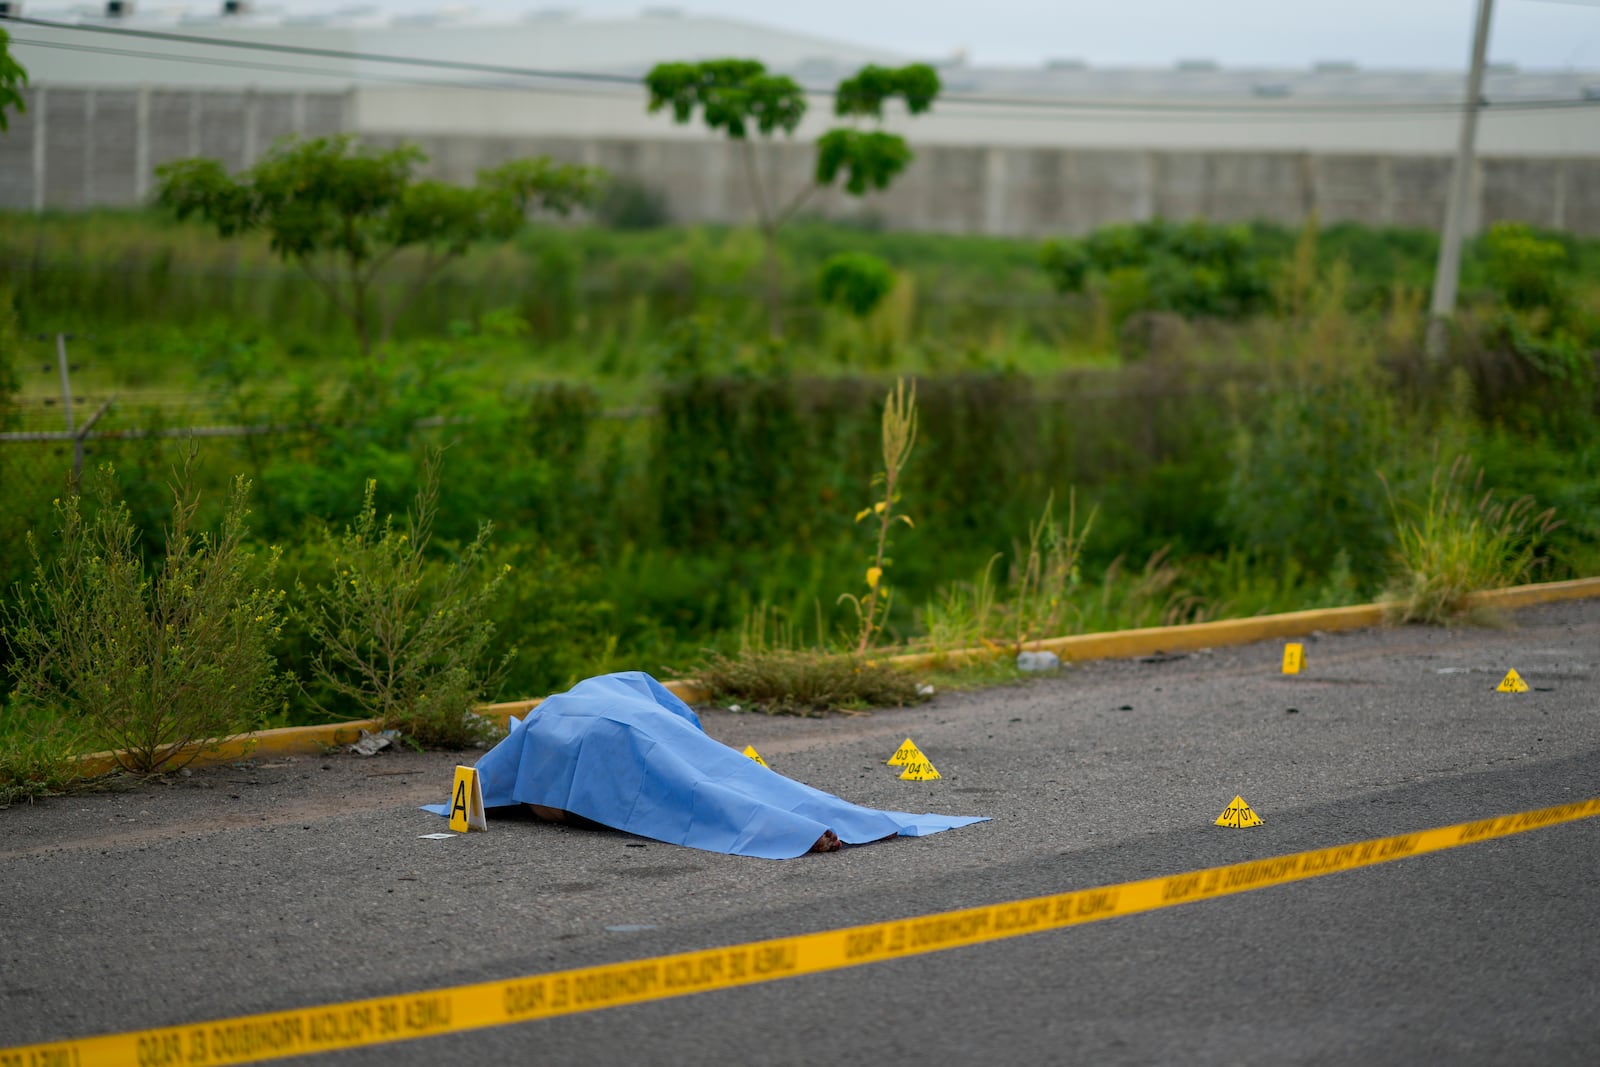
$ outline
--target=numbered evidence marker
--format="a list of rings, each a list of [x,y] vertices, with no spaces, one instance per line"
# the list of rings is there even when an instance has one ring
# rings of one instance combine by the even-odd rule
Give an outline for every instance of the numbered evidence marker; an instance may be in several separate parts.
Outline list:
[[[449,826],[452,831],[465,832],[473,829],[487,831],[487,826],[480,780],[475,767],[458,765],[456,769],[452,791]]]
[[[1302,643],[1289,643],[1285,645],[1282,667],[1282,674],[1297,674],[1304,668],[1304,651]]]
[[[1238,794],[1215,821],[1215,825],[1233,828],[1242,828],[1260,825],[1264,822]]]
[[[940,775],[925,755],[918,750],[913,757],[907,759],[903,764],[903,773],[898,776],[900,780],[923,781],[941,779]]]
[[[910,759],[925,759],[920,751],[910,738],[907,738],[886,762],[887,766],[904,766]]]
[[[770,768],[766,762],[753,747],[753,745],[747,745],[742,754],[762,766]]]
[[[1496,692],[1509,693],[1525,693],[1529,691],[1529,687],[1514,668],[1511,668],[1496,688]]]

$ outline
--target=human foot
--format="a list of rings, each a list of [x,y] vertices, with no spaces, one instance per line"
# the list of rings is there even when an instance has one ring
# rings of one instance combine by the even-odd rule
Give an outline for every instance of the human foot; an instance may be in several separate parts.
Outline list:
[[[832,830],[825,830],[823,834],[810,849],[811,852],[829,852],[836,851],[842,848],[842,842]]]
[[[528,804],[527,807],[531,810],[535,817],[541,821],[553,823],[565,823],[569,821],[570,815],[565,810],[534,804]]]

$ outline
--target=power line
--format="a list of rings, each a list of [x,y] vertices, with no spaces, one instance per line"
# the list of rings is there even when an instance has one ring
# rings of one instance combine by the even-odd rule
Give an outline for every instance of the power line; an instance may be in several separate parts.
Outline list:
[[[1231,113],[1250,120],[1324,115],[1339,117],[1462,113],[1465,104],[1455,101],[1413,101],[1256,103],[1151,101],[996,96],[980,94],[943,93],[939,103],[1021,111],[1179,115],[1218,117]],[[497,75],[504,77],[642,87],[643,78],[626,75],[513,66],[221,38],[154,30],[67,23],[13,16],[9,21],[53,29],[165,41],[195,46],[261,51],[269,53]],[[371,72],[330,71],[244,62],[169,52],[145,52],[13,38],[19,44],[181,62],[212,64],[282,72],[344,76],[356,80],[388,81],[422,85],[456,84],[471,87],[512,88],[491,83],[453,83],[430,79],[393,78]],[[1524,111],[1600,107],[1600,101],[1577,98],[1540,98],[1493,104],[1495,111]],[[554,92],[554,86],[517,86],[524,91]],[[830,90],[803,89],[810,96],[832,98]]]
[[[210,66],[222,66],[270,72],[345,77],[363,81],[372,81],[422,87],[445,86],[463,88],[506,90],[554,95],[599,96],[595,90],[554,86],[531,86],[501,82],[460,81],[419,78],[370,72],[356,73],[233,58],[188,56],[173,52],[162,52],[22,38],[13,35],[10,40],[15,44],[63,51],[156,60]]]
[[[974,110],[968,99],[960,97],[947,101],[942,113],[952,117],[998,119],[1027,122],[1075,122],[1079,123],[1171,121],[1177,113],[1196,122],[1212,124],[1256,124],[1275,121],[1328,123],[1406,121],[1422,116],[1450,113],[1436,109],[1420,111],[1394,106],[1340,109],[1323,108],[1309,112],[1294,112],[1283,109],[1218,108],[1177,112],[1161,103],[1139,104],[1100,102],[1066,106],[1058,105],[1047,110],[1023,108],[1004,110],[992,105]],[[600,89],[546,85],[532,86],[501,81],[489,82],[427,79],[370,72],[333,72],[318,68],[232,58],[228,59],[12,37],[14,43],[63,51],[285,73],[324,76],[336,74],[353,80],[419,87],[447,87],[598,99],[618,96]],[[1525,111],[1596,106],[1594,102],[1557,100],[1528,102],[1496,108],[1501,111]]]
[[[642,80],[633,76],[575,71],[548,70],[459,61],[280,44],[262,41],[246,41],[136,28],[64,23],[12,15],[10,21],[53,29],[157,40],[212,47],[250,50],[376,63],[384,63],[516,76],[634,85],[642,84]]]

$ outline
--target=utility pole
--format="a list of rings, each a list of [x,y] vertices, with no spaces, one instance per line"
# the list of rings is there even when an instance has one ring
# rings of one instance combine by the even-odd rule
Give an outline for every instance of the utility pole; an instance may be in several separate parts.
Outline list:
[[[1492,7],[1492,0],[1479,0],[1465,104],[1433,287],[1425,343],[1427,360],[1434,365],[1441,363],[1445,354],[1449,322],[1454,313],[1458,288],[1462,232],[1474,165],[1474,149]]]

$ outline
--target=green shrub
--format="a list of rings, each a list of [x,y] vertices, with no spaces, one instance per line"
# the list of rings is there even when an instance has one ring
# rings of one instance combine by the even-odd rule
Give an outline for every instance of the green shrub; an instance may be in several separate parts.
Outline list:
[[[1596,360],[1591,348],[1554,321],[1554,316],[1544,308],[1524,313],[1507,308],[1490,325],[1490,339],[1508,348],[1529,367],[1560,389],[1577,389],[1577,400],[1581,404],[1594,385]]]
[[[6,608],[6,633],[13,650],[14,701],[37,712],[84,724],[88,738],[119,751],[119,761],[129,770],[144,773],[182,766],[204,749],[199,743],[254,729],[281,706],[281,685],[270,649],[278,635],[282,593],[269,587],[277,552],[258,559],[243,547],[249,483],[237,478],[219,529],[211,534],[194,532],[198,495],[191,480],[195,454],[192,447],[172,487],[173,503],[161,560],[147,576],[127,505],[116,495],[113,469],[103,466],[93,488],[97,507],[89,516],[76,493],[57,503],[58,528],[55,558],[47,564],[30,534],[35,577]]]
[[[1463,456],[1447,469],[1437,464],[1423,501],[1391,500],[1394,515],[1397,571],[1388,591],[1391,618],[1400,622],[1441,623],[1469,615],[1469,594],[1480,590],[1522,584],[1545,562],[1541,549],[1555,524],[1553,508],[1537,512],[1531,496],[1505,501],[1483,488],[1481,471],[1469,487],[1466,480],[1468,469]]]
[[[1240,429],[1225,511],[1234,542],[1271,566],[1294,560],[1313,574],[1330,574],[1341,557],[1363,587],[1373,588],[1384,574],[1390,535],[1378,469],[1393,460],[1398,443],[1391,403],[1371,385],[1352,376],[1311,379],[1270,398],[1264,420]]]
[[[616,230],[644,230],[660,228],[670,223],[671,215],[666,196],[662,190],[636,179],[618,177],[608,181],[600,200],[595,209],[595,217],[601,224]]]
[[[1261,234],[1243,226],[1225,226],[1197,220],[1179,224],[1158,220],[1114,225],[1096,230],[1083,240],[1060,240],[1047,243],[1041,251],[1041,265],[1059,293],[1081,292],[1088,280],[1104,292],[1116,324],[1128,315],[1141,310],[1174,311],[1185,315],[1237,318],[1268,308],[1271,297],[1268,268],[1270,254]]]
[[[489,612],[498,633],[515,634],[520,652],[510,665],[502,685],[506,699],[529,698],[564,691],[586,677],[607,671],[619,644],[615,607],[606,599],[595,565],[560,553],[542,542],[502,546],[494,555],[500,571],[511,565],[503,587]],[[630,645],[626,652],[636,655],[640,651]],[[648,669],[660,669],[653,662]]]
[[[834,255],[824,262],[818,279],[818,293],[823,304],[841,307],[857,318],[867,317],[880,305],[894,287],[894,272],[880,257],[860,252],[843,252]]]
[[[376,482],[368,481],[358,518],[338,536],[324,528],[323,544],[329,560],[328,582],[310,589],[297,582],[299,620],[316,650],[309,665],[314,681],[414,742],[425,746],[462,747],[487,738],[491,726],[470,712],[509,663],[510,652],[496,664],[486,664],[495,626],[488,611],[510,565],[485,578],[480,574],[493,526],[482,523],[475,539],[446,561],[428,559],[438,501],[441,453],[434,450],[425,463],[414,503],[403,527],[397,528],[390,515],[379,521],[375,504]]]
[[[1567,292],[1563,273],[1567,260],[1566,250],[1559,242],[1539,238],[1529,226],[1519,223],[1501,222],[1492,225],[1483,239],[1487,273],[1491,282],[1512,308],[1524,311],[1541,308],[1559,311],[1567,303]]]
[[[1064,238],[1044,242],[1040,249],[1040,263],[1056,290],[1062,293],[1076,293],[1082,291],[1092,262],[1083,242],[1073,238]]]

